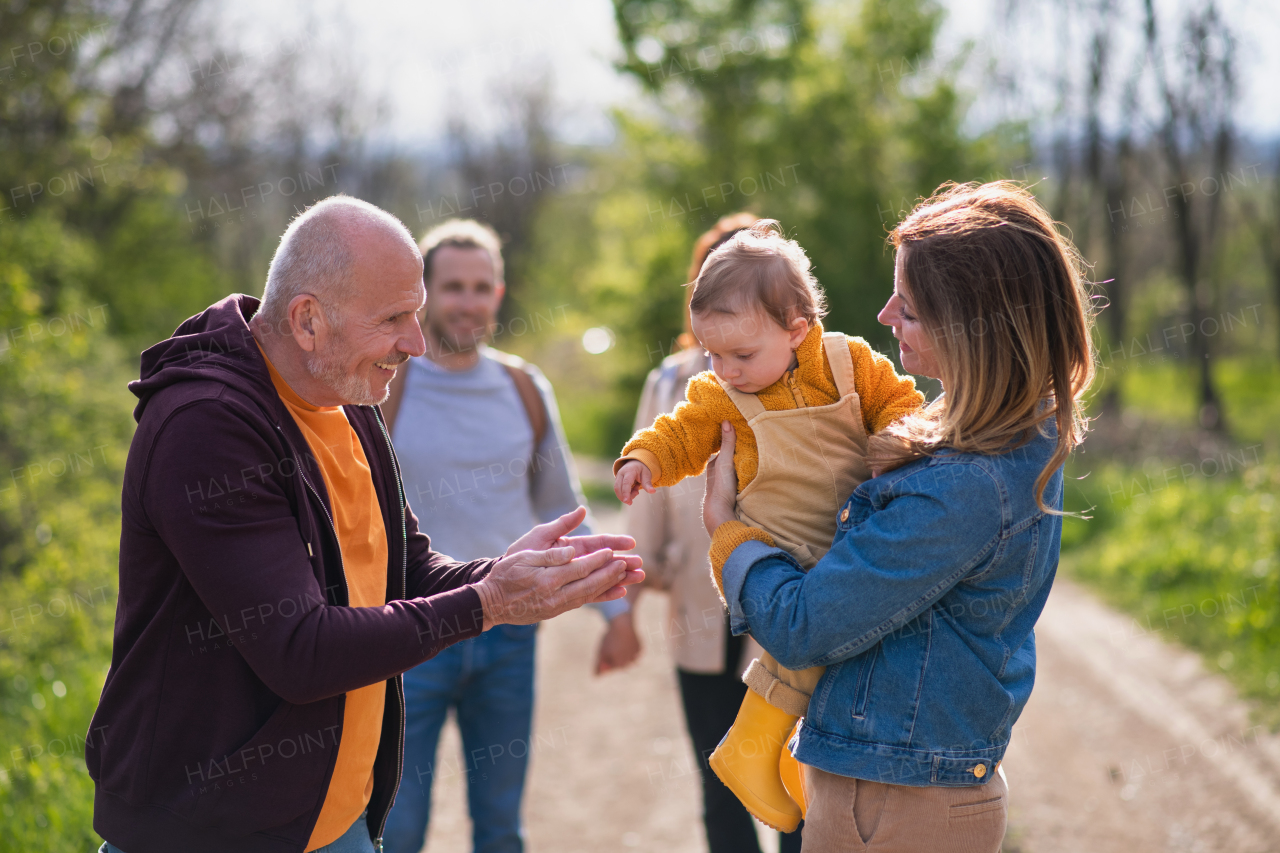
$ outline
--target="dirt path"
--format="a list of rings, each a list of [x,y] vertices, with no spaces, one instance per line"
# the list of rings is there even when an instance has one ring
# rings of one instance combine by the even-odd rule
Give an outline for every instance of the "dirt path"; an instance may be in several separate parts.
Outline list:
[[[1280,739],[1250,722],[1246,708],[1223,677],[1208,673],[1197,656],[1145,632],[1131,619],[1115,614],[1081,589],[1059,579],[1037,628],[1038,650],[1037,683],[1027,708],[1016,727],[1005,765],[1011,791],[1011,830],[1006,853],[1065,853],[1084,850],[1105,853],[1162,853],[1169,851],[1249,853],[1280,850]]]
[[[529,850],[562,853],[638,850],[695,853],[706,850],[700,826],[700,790],[680,709],[674,673],[657,638],[666,604],[658,595],[641,601],[640,622],[653,632],[638,663],[630,669],[596,678],[591,674],[596,644],[604,626],[597,613],[576,611],[545,624],[539,635],[537,698],[530,776],[526,790],[525,817]],[[454,772],[443,766],[433,793],[433,817],[426,848],[434,853],[470,850],[470,826],[465,811],[465,780],[457,768],[462,747],[452,720],[445,730],[440,755],[450,757]]]
[[[1196,656],[1136,631],[1131,620],[1113,613],[1079,588],[1060,580],[1037,629],[1039,666],[1035,692],[1018,726],[1004,765],[1012,794],[1011,823],[1005,853],[1257,853],[1280,850],[1280,739],[1251,724],[1244,707],[1221,676],[1207,674]],[[706,850],[699,821],[700,795],[673,674],[660,636],[666,601],[649,595],[639,610],[646,651],[633,669],[596,678],[590,674],[602,622],[595,612],[574,612],[547,623],[541,631],[533,756],[525,809],[529,850],[562,853],[635,850],[692,853]],[[470,850],[459,742],[451,722],[439,753],[453,764],[441,767],[427,849],[436,853]],[[765,838],[766,850],[777,848],[775,838]]]

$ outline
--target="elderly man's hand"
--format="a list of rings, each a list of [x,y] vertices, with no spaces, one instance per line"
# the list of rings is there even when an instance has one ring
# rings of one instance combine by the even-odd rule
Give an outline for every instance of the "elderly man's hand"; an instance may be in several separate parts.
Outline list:
[[[570,545],[543,550],[523,550],[503,556],[474,588],[480,596],[483,610],[483,631],[499,624],[529,624],[550,618],[593,601],[612,600],[625,594],[624,585],[641,581],[640,558],[634,555],[616,555],[608,547],[575,558],[575,548]]]
[[[606,548],[618,551],[626,551],[635,547],[635,539],[624,535],[601,534],[589,536],[571,537],[567,535],[581,525],[586,516],[587,509],[581,506],[555,520],[535,527],[507,548],[506,556],[525,550],[546,550],[551,548],[570,546],[574,548],[574,556],[579,557]],[[638,563],[633,568],[640,568]]]
[[[713,536],[720,525],[736,518],[737,486],[737,476],[734,461],[734,454],[736,443],[736,433],[729,422],[725,420],[722,424],[722,437],[720,450],[713,461],[708,467],[703,506],[703,514],[704,524],[709,534]]]

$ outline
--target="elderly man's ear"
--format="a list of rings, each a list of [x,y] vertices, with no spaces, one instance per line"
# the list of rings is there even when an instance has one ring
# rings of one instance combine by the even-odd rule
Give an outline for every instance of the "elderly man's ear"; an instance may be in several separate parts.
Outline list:
[[[290,301],[287,314],[291,335],[300,348],[307,352],[311,352],[315,350],[317,334],[322,330],[328,331],[326,319],[317,299],[312,294],[300,294]]]

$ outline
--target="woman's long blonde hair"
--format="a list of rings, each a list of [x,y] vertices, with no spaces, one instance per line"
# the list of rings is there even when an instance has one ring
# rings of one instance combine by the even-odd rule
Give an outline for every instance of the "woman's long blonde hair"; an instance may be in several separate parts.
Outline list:
[[[1056,449],[1035,482],[1035,498],[1041,511],[1054,512],[1042,499],[1049,480],[1083,438],[1088,426],[1081,399],[1094,377],[1093,319],[1082,258],[1028,189],[1009,181],[982,184],[944,184],[932,197],[918,205],[888,236],[898,253],[899,285],[909,296],[914,312],[931,337],[945,394],[921,411],[898,422],[870,439],[871,458],[879,470],[888,470],[945,448],[971,453],[1000,454],[1028,443],[1051,418],[1056,424]]]

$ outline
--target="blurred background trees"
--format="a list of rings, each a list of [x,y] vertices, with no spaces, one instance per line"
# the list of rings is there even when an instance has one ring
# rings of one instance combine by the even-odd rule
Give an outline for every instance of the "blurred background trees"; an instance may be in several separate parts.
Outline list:
[[[608,459],[627,438],[644,375],[677,345],[692,240],[722,215],[744,209],[775,219],[807,249],[832,304],[828,325],[897,355],[875,315],[891,289],[892,257],[883,237],[914,203],[946,180],[1027,180],[1092,262],[1100,313],[1096,433],[1076,461],[1069,508],[1093,510],[1094,522],[1067,525],[1068,557],[1121,606],[1139,609],[1224,584],[1252,586],[1252,607],[1188,640],[1213,653],[1255,697],[1280,697],[1272,650],[1280,634],[1273,512],[1280,384],[1280,145],[1240,129],[1240,89],[1251,62],[1240,27],[1215,0],[1177,7],[1148,0],[1007,0],[980,39],[943,47],[946,7],[931,0],[867,0],[849,5],[796,0],[614,0],[615,68],[635,93],[612,110],[613,139],[590,144],[565,140],[565,110],[549,71],[534,65],[499,82],[488,99],[497,124],[476,122],[472,103],[454,101],[438,145],[413,150],[376,141],[393,108],[366,84],[364,69],[331,35],[343,22],[309,20],[265,40],[225,30],[215,5],[191,0],[11,0],[0,4],[0,612],[0,850],[91,848],[91,786],[83,765],[86,730],[110,655],[120,480],[132,427],[126,382],[136,374],[138,352],[230,291],[259,293],[278,236],[296,210],[340,190],[396,212],[416,235],[454,215],[489,219],[506,239],[509,292],[497,345],[534,359],[554,381],[574,451]],[[1056,58],[1040,76],[1020,37],[1029,27],[1053,32]]]

